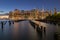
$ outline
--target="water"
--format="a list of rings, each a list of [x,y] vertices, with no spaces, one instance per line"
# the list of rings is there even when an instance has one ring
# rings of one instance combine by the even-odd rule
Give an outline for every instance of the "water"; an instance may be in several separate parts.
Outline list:
[[[10,26],[8,21],[3,27],[3,30],[1,27],[1,23],[0,26],[0,39],[3,40],[19,40],[17,39],[22,40],[38,40],[38,37],[36,32],[32,26],[30,25],[29,21],[23,21],[19,22],[14,22],[14,25],[12,22]]]
[[[49,40],[54,40],[53,35],[55,31],[55,28],[54,27],[56,26],[44,23],[40,23],[43,24],[45,24],[43,25],[47,27],[46,31],[47,29],[46,34],[47,35],[42,35],[43,33],[42,32],[40,33],[37,32],[32,26],[29,22],[30,21],[26,21],[14,22],[14,25],[13,23],[9,24],[8,19],[5,25],[4,24],[2,29],[1,24],[0,22],[0,40],[46,40],[44,39]],[[1,23],[1,19],[0,21]],[[51,26],[51,27],[50,28],[50,26]],[[51,30],[50,31],[50,29],[51,29]],[[44,38],[44,36],[45,36],[45,37]]]

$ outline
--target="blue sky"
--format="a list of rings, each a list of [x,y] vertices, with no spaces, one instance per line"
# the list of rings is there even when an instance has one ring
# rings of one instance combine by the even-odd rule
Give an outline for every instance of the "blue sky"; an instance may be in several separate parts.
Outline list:
[[[0,11],[4,11],[4,13],[8,12],[15,9],[26,10],[30,10],[35,8],[44,9],[42,8],[52,10],[54,10],[52,9],[57,8],[58,11],[60,11],[60,7],[59,3],[60,5],[60,0],[0,0]]]

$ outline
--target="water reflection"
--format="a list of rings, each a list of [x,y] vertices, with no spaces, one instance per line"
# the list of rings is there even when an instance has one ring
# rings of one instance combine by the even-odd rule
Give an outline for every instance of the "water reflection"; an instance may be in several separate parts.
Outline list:
[[[28,21],[24,21],[20,22],[14,22],[14,24],[12,32],[12,36],[13,40],[19,40],[17,39],[22,40],[38,40],[38,37],[35,31],[31,26]]]
[[[1,27],[3,31],[3,22],[1,22]]]
[[[40,32],[38,31],[37,30],[38,37],[39,35],[39,40],[42,40],[43,36],[41,35],[43,35],[41,30]]]
[[[13,31],[14,34],[12,35],[16,35],[17,34],[19,30],[18,31],[19,27],[19,23],[18,22],[14,22],[14,26]]]
[[[4,25],[8,22],[6,21],[0,21],[0,23],[2,31],[3,32]]]
[[[44,23],[41,23],[41,27],[40,29],[37,25],[36,28],[34,23],[33,27],[29,22],[30,21],[22,21],[18,22],[8,21],[3,21],[1,22],[0,20],[0,38],[3,38],[5,40],[4,38],[6,38],[6,40],[8,39],[15,40],[54,40],[53,37],[54,33],[56,30],[55,26],[53,25],[48,24]],[[42,28],[42,26],[43,26],[46,28]],[[32,24],[33,24],[33,23],[32,22]],[[43,24],[44,24],[45,25],[43,25]],[[36,29],[38,30],[35,30]],[[44,29],[44,30],[43,31],[43,29]],[[3,31],[3,32],[2,33],[2,31]]]
[[[14,22],[13,31],[12,29],[13,34],[12,32],[13,38],[13,40],[17,40],[18,39],[18,35],[19,27],[19,23],[18,22]]]

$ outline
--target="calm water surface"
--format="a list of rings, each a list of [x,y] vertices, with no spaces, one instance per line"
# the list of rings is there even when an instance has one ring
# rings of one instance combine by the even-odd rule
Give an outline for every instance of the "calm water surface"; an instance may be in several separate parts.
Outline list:
[[[1,23],[1,19],[0,21],[0,40],[54,40],[54,37],[53,37],[55,30],[56,29],[54,25],[47,24],[45,23],[40,23],[47,27],[46,29],[47,31],[46,30],[46,34],[45,38],[43,34],[43,37],[41,36],[42,34],[38,34],[37,32],[32,26],[29,22],[30,21],[26,21],[14,22],[14,25],[12,22],[10,26],[8,20],[5,25],[4,24],[2,29]],[[50,28],[50,26],[51,26],[51,27]],[[50,31],[50,29],[51,29],[51,30]]]

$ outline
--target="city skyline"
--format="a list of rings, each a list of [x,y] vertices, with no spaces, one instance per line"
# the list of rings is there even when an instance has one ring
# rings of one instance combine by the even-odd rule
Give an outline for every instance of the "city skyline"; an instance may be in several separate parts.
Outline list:
[[[59,10],[60,12],[60,7],[59,9],[60,5],[59,7],[60,1],[60,0],[0,0],[0,11],[5,11],[2,13],[6,13],[15,9],[24,10],[30,10],[35,8],[44,9],[54,10],[54,8],[56,8],[58,12]],[[0,14],[1,14],[1,13],[0,12]]]

